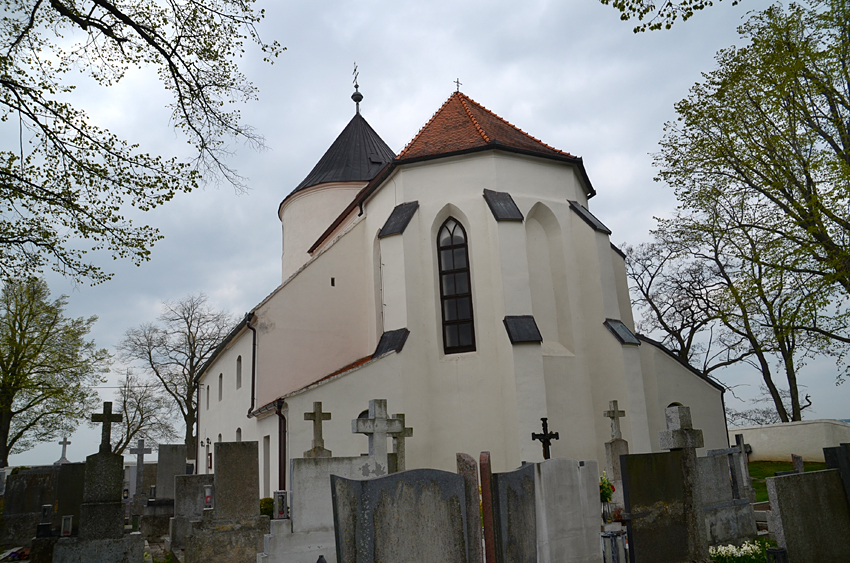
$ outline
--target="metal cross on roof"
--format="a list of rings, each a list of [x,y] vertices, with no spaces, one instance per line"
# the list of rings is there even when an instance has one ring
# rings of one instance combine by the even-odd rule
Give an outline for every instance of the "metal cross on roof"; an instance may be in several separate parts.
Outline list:
[[[387,402],[384,398],[369,401],[369,418],[360,418],[352,420],[352,433],[368,434],[369,443],[369,455],[376,459],[376,463],[387,465],[387,446],[386,439],[388,434],[404,432],[403,422],[396,418],[387,418]]]
[[[139,439],[137,442],[137,447],[129,450],[131,454],[137,454],[136,471],[136,494],[141,494],[144,486],[144,455],[147,453],[152,453],[151,448],[145,448],[145,443],[144,439]]]
[[[111,426],[113,422],[122,422],[122,415],[118,414],[112,415],[112,402],[103,402],[103,413],[93,413],[91,420],[93,422],[100,422],[103,424],[102,431],[102,440],[100,446],[100,453],[107,453],[111,452]]]
[[[315,449],[324,449],[324,445],[322,425],[323,421],[327,420],[331,420],[332,415],[322,411],[322,402],[318,401],[313,403],[313,412],[304,413],[304,420],[311,421],[313,422],[313,432],[312,447]]]
[[[622,436],[619,419],[626,416],[625,411],[618,410],[618,400],[614,400],[609,402],[609,410],[603,412],[603,416],[607,417],[611,419],[611,428],[612,440],[622,439]]]
[[[387,434],[393,439],[393,453],[396,453],[397,465],[396,470],[400,472],[405,470],[405,438],[409,438],[413,436],[413,429],[409,427],[405,427],[405,415],[400,413],[394,415],[394,418],[400,420],[403,428],[401,432],[391,432]]]
[[[62,453],[60,459],[53,464],[56,465],[60,465],[66,463],[70,463],[66,456],[67,445],[69,445],[72,443],[66,438],[68,437],[63,437],[63,441],[57,443],[62,446]]]
[[[459,78],[454,81],[454,82],[456,85],[456,92],[459,92],[459,88],[462,84],[459,80]]]
[[[543,447],[544,459],[546,460],[550,459],[550,447],[552,440],[559,440],[559,432],[550,432],[548,428],[548,418],[541,418],[543,432],[539,434],[537,433],[532,433],[532,440],[541,441]]]

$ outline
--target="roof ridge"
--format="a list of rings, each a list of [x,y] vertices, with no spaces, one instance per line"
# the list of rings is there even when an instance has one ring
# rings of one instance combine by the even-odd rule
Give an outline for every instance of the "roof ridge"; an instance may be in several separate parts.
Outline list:
[[[438,109],[431,117],[420,129],[414,137],[397,155],[396,160],[400,160],[407,151],[416,141],[428,127],[449,103],[454,95],[453,93]]]
[[[490,144],[491,140],[473,115],[467,104],[465,100],[466,96],[460,92],[456,92],[458,95],[459,100],[465,111],[471,120],[476,129],[485,141]]]
[[[463,94],[460,94],[465,98],[492,116],[496,118],[520,133],[551,150],[564,155],[575,157],[575,155],[561,150],[554,147],[531,135],[513,124],[499,115],[495,113],[471,98]],[[467,107],[464,103],[465,109]]]

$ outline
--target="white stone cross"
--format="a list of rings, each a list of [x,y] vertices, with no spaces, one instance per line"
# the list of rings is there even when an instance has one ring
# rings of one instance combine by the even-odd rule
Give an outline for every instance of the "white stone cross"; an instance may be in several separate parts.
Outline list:
[[[393,439],[393,452],[396,454],[397,464],[396,470],[400,472],[405,470],[405,438],[409,438],[413,436],[413,429],[409,427],[405,427],[405,415],[400,413],[394,415],[394,418],[400,420],[403,428],[401,432],[389,432],[388,435]]]
[[[144,439],[139,439],[137,442],[137,448],[130,448],[130,454],[137,454],[136,473],[136,494],[141,494],[144,486],[144,454],[152,452],[151,448],[144,448]]]
[[[61,457],[58,461],[53,464],[56,465],[60,465],[66,463],[70,463],[66,456],[66,452],[67,446],[71,444],[71,442],[67,440],[67,436],[65,436],[62,441],[57,443],[62,446],[62,452]]]
[[[618,400],[614,400],[609,402],[609,410],[603,412],[603,416],[607,417],[611,419],[611,430],[612,440],[622,439],[622,436],[619,419],[626,416],[625,411],[618,410]]]
[[[313,422],[313,432],[312,447],[315,449],[319,448],[324,450],[324,444],[322,426],[323,421],[327,420],[331,420],[331,413],[326,413],[322,411],[322,402],[318,401],[313,403],[313,412],[304,413],[304,420],[311,421]]]
[[[376,463],[383,464],[386,468],[387,460],[387,435],[391,433],[400,433],[404,431],[404,426],[401,420],[387,417],[387,401],[383,399],[375,399],[369,401],[369,418],[360,418],[352,420],[352,433],[368,434],[369,443],[369,455],[376,459]]]

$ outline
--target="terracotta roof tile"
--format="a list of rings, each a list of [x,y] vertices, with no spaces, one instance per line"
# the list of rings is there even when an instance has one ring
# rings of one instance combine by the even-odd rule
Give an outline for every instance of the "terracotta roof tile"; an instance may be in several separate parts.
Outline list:
[[[445,154],[496,144],[548,155],[559,155],[576,158],[569,153],[553,148],[511,124],[460,92],[454,92],[398,156],[397,161]]]

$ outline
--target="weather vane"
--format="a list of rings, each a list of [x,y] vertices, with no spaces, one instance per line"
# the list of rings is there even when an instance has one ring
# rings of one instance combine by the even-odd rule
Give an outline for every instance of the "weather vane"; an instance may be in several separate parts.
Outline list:
[[[456,91],[459,92],[459,88],[462,84],[459,80],[459,78],[454,81],[454,82],[456,85]]]
[[[355,60],[354,65],[354,69],[353,71],[355,92],[351,97],[354,102],[355,100],[356,108],[356,113],[359,114],[360,113],[359,104],[363,97],[359,91],[359,87],[358,83],[359,73],[357,65]]]

